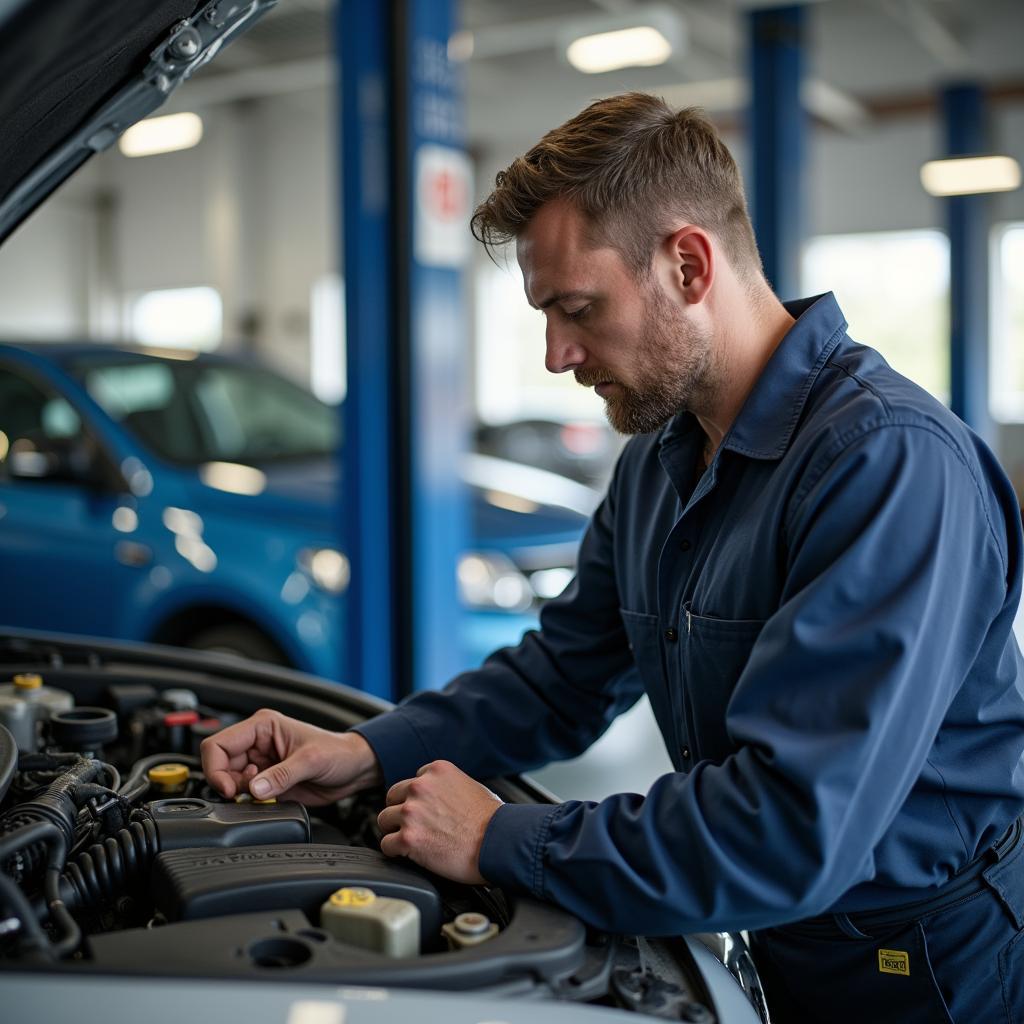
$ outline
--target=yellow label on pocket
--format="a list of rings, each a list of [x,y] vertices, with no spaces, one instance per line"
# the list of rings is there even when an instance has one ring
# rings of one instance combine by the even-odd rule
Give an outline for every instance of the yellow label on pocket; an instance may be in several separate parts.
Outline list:
[[[908,952],[884,949],[879,949],[878,954],[879,972],[885,973],[909,976],[910,972],[909,965],[909,957]]]

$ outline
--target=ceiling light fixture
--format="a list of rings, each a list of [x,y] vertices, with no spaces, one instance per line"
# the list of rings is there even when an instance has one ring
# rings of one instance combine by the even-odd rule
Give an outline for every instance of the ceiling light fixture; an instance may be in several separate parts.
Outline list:
[[[559,35],[559,48],[570,65],[584,73],[597,74],[629,67],[648,67],[662,64],[685,49],[686,36],[685,25],[677,12],[663,5],[648,5],[620,15],[587,19],[568,23]]]
[[[999,155],[988,155],[939,159],[923,164],[920,174],[922,186],[933,196],[942,197],[1009,191],[1019,188],[1022,182],[1021,167],[1013,157]]]
[[[203,136],[203,123],[198,114],[188,112],[145,119],[128,129],[120,138],[119,147],[122,154],[128,157],[139,157],[187,149],[196,146]]]

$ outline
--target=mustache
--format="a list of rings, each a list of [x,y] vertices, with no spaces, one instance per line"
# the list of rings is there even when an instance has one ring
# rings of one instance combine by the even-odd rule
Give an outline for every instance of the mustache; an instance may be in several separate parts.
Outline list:
[[[580,368],[573,371],[576,382],[580,385],[586,387],[592,387],[600,384],[611,383],[615,384],[619,383],[615,378],[611,376],[605,371],[595,368],[590,369],[584,368]]]

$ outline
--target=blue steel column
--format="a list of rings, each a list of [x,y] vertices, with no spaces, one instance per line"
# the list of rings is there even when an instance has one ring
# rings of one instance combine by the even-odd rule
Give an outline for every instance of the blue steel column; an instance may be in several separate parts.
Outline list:
[[[468,432],[467,351],[459,238],[468,239],[469,202],[472,193],[464,151],[461,75],[448,62],[447,44],[456,22],[454,0],[340,0],[337,22],[342,122],[341,162],[347,326],[348,391],[344,414],[343,529],[353,573],[347,601],[345,682],[394,699],[413,689],[440,686],[462,667],[456,566],[459,553],[467,548],[467,512],[458,474],[460,453]]]
[[[952,410],[985,439],[992,441],[993,428],[988,409],[988,305],[989,275],[988,232],[989,228],[987,195],[953,196],[945,200],[950,249],[950,369]],[[948,86],[941,94],[946,156],[981,154],[988,151],[985,123],[985,104],[983,90],[973,83]]]
[[[412,616],[411,681],[414,689],[438,688],[465,666],[460,644],[462,611],[459,602],[456,568],[459,556],[468,546],[468,507],[458,468],[469,432],[468,345],[463,278],[470,251],[469,220],[472,192],[469,160],[465,153],[462,69],[448,59],[448,41],[457,28],[457,0],[406,0],[404,59],[398,61],[399,78],[404,71],[405,117],[402,194],[405,199],[402,251],[408,283],[407,320],[403,329],[409,347],[406,428],[409,432],[409,476],[412,548]]]
[[[800,252],[805,230],[804,195],[804,152],[805,116],[801,100],[803,6],[789,6],[755,11],[749,13],[750,77],[749,137],[752,183],[751,196],[752,220],[767,279],[778,296],[784,300],[800,295]]]
[[[343,414],[342,493],[342,533],[344,547],[351,564],[351,580],[346,603],[342,681],[380,697],[396,697],[396,660],[400,631],[395,601],[396,574],[393,561],[396,493],[393,466],[394,351],[392,237],[390,18],[387,4],[340,0],[335,17],[336,49],[339,58],[340,160],[343,225],[343,258],[346,300],[347,392]]]

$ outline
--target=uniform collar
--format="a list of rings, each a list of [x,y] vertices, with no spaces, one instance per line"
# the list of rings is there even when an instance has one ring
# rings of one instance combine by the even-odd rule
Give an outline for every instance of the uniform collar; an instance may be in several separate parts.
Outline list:
[[[779,344],[752,388],[737,417],[720,446],[753,458],[778,459],[785,453],[816,377],[838,344],[848,325],[833,294],[829,293],[784,303],[784,307],[796,321]],[[662,446],[700,427],[692,413],[680,413],[665,426],[660,439]]]

